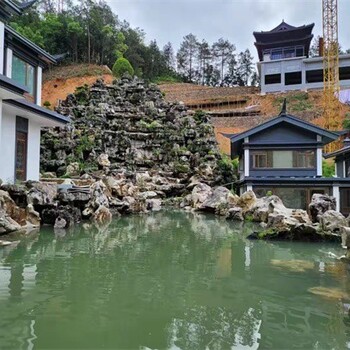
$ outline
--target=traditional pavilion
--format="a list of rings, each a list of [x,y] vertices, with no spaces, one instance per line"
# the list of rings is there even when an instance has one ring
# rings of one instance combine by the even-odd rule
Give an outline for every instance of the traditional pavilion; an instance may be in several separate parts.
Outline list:
[[[270,93],[283,92],[295,90],[323,89],[323,58],[321,54],[317,57],[309,57],[310,46],[312,41],[314,24],[312,24],[295,27],[283,21],[278,26],[269,31],[254,32],[255,42],[259,58],[258,69],[260,77],[262,94]],[[340,67],[339,72],[340,86],[343,88],[350,88],[350,55],[340,55],[339,60]]]
[[[312,32],[314,27],[314,23],[297,27],[290,25],[283,21],[283,22],[273,29],[269,31],[254,32],[253,34],[256,40],[255,45],[258,51],[259,59],[260,61],[269,60],[309,56],[310,45],[313,38]]]

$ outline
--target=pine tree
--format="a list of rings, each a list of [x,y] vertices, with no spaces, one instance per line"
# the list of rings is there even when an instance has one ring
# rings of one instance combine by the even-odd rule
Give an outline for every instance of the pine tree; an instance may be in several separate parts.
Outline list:
[[[175,66],[175,59],[173,47],[170,41],[163,47],[163,53],[164,57],[167,67],[169,70],[173,70]]]
[[[214,55],[218,60],[220,65],[221,73],[221,78],[222,82],[224,80],[224,76],[225,66],[228,61],[232,56],[234,53],[235,49],[237,48],[227,40],[222,39],[224,38],[220,38],[218,41],[213,44],[213,51]]]
[[[180,48],[177,54],[177,60],[178,68],[181,74],[190,82],[192,82],[195,75],[195,62],[198,52],[198,47],[199,45],[197,39],[193,34],[188,34],[190,35],[185,36],[183,41],[180,46]]]
[[[238,71],[237,69],[238,75],[239,85],[248,86],[250,79],[251,76],[253,72],[253,57],[250,52],[249,49],[244,50],[246,51],[240,53],[239,55],[238,62]]]

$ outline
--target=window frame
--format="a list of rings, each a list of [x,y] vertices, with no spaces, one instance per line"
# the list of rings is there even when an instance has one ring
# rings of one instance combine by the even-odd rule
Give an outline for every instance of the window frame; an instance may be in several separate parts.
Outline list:
[[[316,169],[316,151],[313,149],[309,149],[305,150],[301,149],[295,149],[291,150],[283,149],[275,149],[271,150],[250,150],[250,168],[253,170],[308,170],[312,170]],[[273,167],[273,151],[292,151],[293,155],[293,167],[280,168],[282,167]],[[305,153],[310,151],[313,156],[313,161],[312,165],[307,167],[303,166],[294,166],[294,164],[299,164],[299,159],[300,153]],[[266,163],[265,161],[266,166],[261,167],[257,167],[256,156],[266,156]],[[271,166],[268,166],[270,158]]]
[[[16,50],[13,50],[12,57],[12,68],[11,75],[12,79],[30,89],[30,86],[25,83],[25,84],[14,79],[13,76],[13,72],[14,60],[15,58],[25,63],[26,67],[26,75],[25,79],[27,82],[28,78],[28,66],[33,68],[33,81],[32,92],[29,91],[28,94],[34,98],[36,98],[37,94],[37,76],[38,66],[31,60],[27,58],[22,54]]]

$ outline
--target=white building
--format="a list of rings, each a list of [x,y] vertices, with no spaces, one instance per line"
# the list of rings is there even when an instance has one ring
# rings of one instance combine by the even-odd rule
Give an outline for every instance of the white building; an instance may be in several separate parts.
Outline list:
[[[255,45],[257,49],[259,58],[258,67],[261,83],[261,94],[298,90],[323,89],[323,56],[309,58],[309,53],[311,42],[313,38],[312,32],[314,24],[305,25],[298,27],[292,26],[284,22],[284,21],[275,28],[269,31],[254,32],[253,34],[256,40]],[[350,88],[350,55],[340,55],[339,62],[339,76],[341,88]],[[322,42],[320,42],[320,52],[322,55]]]
[[[0,5],[0,179],[5,182],[12,182],[39,179],[40,158],[40,135],[42,127],[49,127],[62,126],[69,122],[69,118],[41,107],[42,69],[49,64],[55,64],[55,58],[27,39],[9,27],[6,23],[12,15],[19,15],[35,1],[18,4],[10,0],[1,0]]]

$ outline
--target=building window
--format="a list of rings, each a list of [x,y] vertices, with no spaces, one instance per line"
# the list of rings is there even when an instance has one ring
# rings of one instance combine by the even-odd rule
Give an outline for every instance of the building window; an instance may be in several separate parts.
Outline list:
[[[267,161],[268,152],[264,152],[258,153],[259,152],[254,152],[252,155],[252,167],[255,168],[267,168],[268,166],[268,159]]]
[[[298,46],[294,47],[287,47],[281,48],[267,49],[263,51],[263,53],[264,57],[268,56],[270,60],[275,60],[282,59],[299,57],[303,57],[304,55],[304,47],[302,46]]]
[[[320,194],[329,194],[329,188],[314,188],[282,187],[254,187],[253,190],[257,197],[260,198],[266,196],[268,192],[281,198],[285,206],[289,208],[298,209],[302,209],[307,210],[308,206],[311,201],[313,194],[317,193]]]
[[[314,168],[315,166],[315,152],[310,150],[306,150],[308,151],[294,151],[295,155],[295,167],[300,168]]]
[[[25,61],[14,55],[13,54],[12,69],[12,79],[14,80],[18,83],[28,88],[29,93],[34,96],[35,76],[35,70],[34,66],[31,65]]]
[[[270,75],[265,75],[265,85],[278,84],[282,83],[281,82],[281,74],[272,74]]]
[[[339,79],[342,80],[350,80],[350,68],[348,67],[340,67],[339,72]]]
[[[297,85],[302,83],[302,73],[300,72],[293,72],[291,73],[285,73],[285,85]]]
[[[318,69],[320,70],[312,70],[306,71],[306,79],[307,83],[323,83],[323,69]]]
[[[251,151],[251,169],[258,169],[271,168],[278,169],[285,169],[300,168],[311,169],[315,168],[315,151],[311,150],[275,150],[271,151]]]

